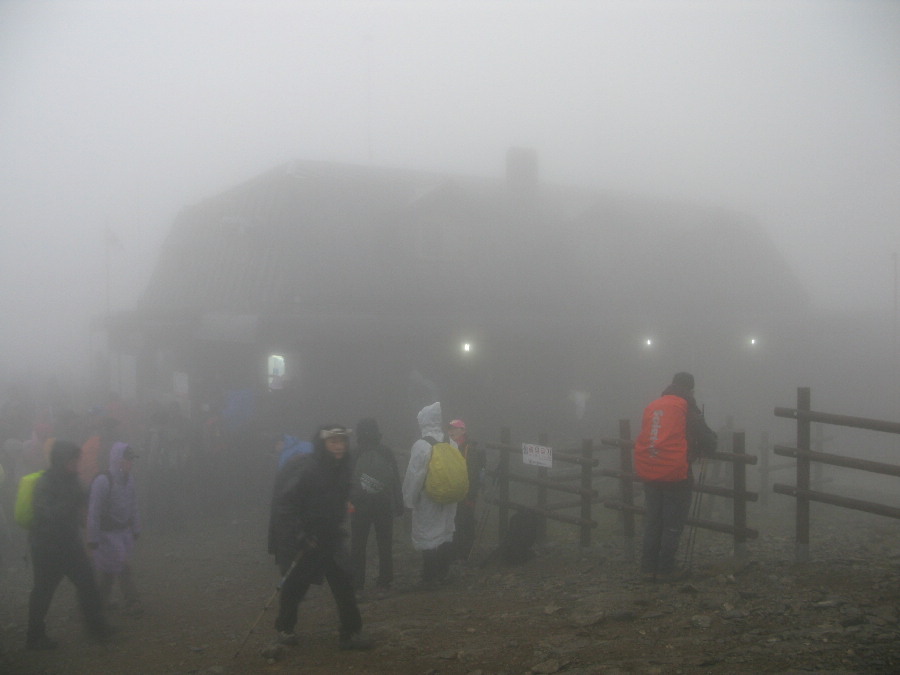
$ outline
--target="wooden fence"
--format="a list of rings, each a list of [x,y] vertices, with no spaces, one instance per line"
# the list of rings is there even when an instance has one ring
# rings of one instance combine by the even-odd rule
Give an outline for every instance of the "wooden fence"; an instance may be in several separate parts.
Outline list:
[[[796,482],[794,486],[777,483],[772,487],[774,492],[794,497],[796,501],[795,536],[795,557],[798,562],[809,561],[810,505],[813,501],[894,518],[900,520],[900,509],[869,501],[841,496],[811,489],[811,467],[815,464],[842,467],[889,476],[900,477],[900,466],[811,450],[811,426],[813,422],[900,435],[900,423],[811,411],[811,389],[804,387],[797,390],[797,408],[776,407],[774,413],[778,417],[793,419],[797,421],[796,438],[796,447],[774,446],[773,451],[776,455],[794,458],[796,462]]]
[[[621,420],[619,424],[620,439],[601,439],[601,446],[619,448],[619,469],[597,468],[600,462],[592,455],[601,448],[590,439],[583,440],[579,448],[553,451],[553,463],[567,464],[576,467],[575,475],[550,478],[545,467],[530,467],[536,470],[527,474],[522,469],[512,470],[510,457],[522,452],[522,445],[512,445],[510,429],[502,429],[500,443],[487,443],[483,447],[501,452],[496,470],[487,472],[495,479],[496,494],[485,494],[484,502],[498,506],[499,540],[503,540],[508,524],[510,510],[534,512],[542,519],[548,519],[577,526],[580,534],[579,542],[583,547],[591,544],[592,530],[598,525],[592,516],[592,507],[597,503],[621,512],[626,540],[633,543],[635,535],[635,514],[644,514],[644,507],[635,504],[634,483],[641,481],[632,470],[633,445],[629,420]],[[746,454],[744,432],[735,432],[732,437],[732,452],[719,452],[704,461],[731,463],[732,488],[696,483],[693,492],[733,499],[732,523],[722,523],[695,516],[689,517],[687,525],[702,529],[731,534],[734,540],[735,555],[742,557],[746,554],[746,542],[757,537],[759,532],[747,525],[747,503],[757,501],[758,494],[747,489],[746,466],[757,464],[757,456]],[[617,479],[618,499],[601,499],[595,482],[599,476]],[[520,483],[536,487],[533,503],[512,500],[510,496],[510,483]],[[549,501],[552,492],[558,492],[570,497],[565,501]],[[578,517],[559,512],[579,508]],[[547,436],[541,435],[539,445],[547,445]],[[630,544],[629,551],[633,553],[635,547]]]
[[[488,473],[496,479],[497,496],[485,495],[484,501],[498,506],[498,518],[499,538],[502,542],[507,529],[510,510],[534,512],[542,519],[549,519],[578,526],[580,533],[580,545],[589,546],[591,542],[591,532],[598,524],[592,520],[592,505],[598,500],[598,493],[593,484],[593,468],[600,462],[593,458],[593,444],[591,440],[583,440],[580,448],[572,450],[553,451],[553,462],[573,465],[578,468],[577,485],[568,480],[550,480],[546,467],[535,467],[534,475],[528,475],[519,470],[512,471],[510,461],[511,454],[522,454],[522,447],[511,445],[511,431],[505,427],[501,432],[501,443],[486,443],[484,447],[499,451],[500,455],[497,469]],[[518,482],[536,487],[534,504],[512,501],[510,497],[510,482]],[[551,492],[560,492],[570,497],[567,502],[549,502]],[[579,507],[580,515],[576,517],[559,512]],[[538,441],[540,445],[547,446],[547,438],[543,434]]]
[[[735,557],[745,558],[747,540],[758,538],[758,531],[747,526],[747,503],[757,501],[758,494],[747,489],[746,465],[757,465],[757,456],[745,454],[745,432],[734,432],[732,438],[732,452],[718,452],[703,461],[708,462],[717,461],[730,462],[732,466],[732,488],[727,488],[706,484],[696,480],[693,488],[694,494],[706,494],[733,499],[732,523],[722,523],[692,515],[687,522],[689,526],[733,535]],[[633,442],[629,420],[621,420],[619,424],[619,438],[601,440],[602,445],[619,449],[620,468],[616,470],[601,470],[599,474],[619,479],[619,499],[604,499],[603,506],[623,512],[624,535],[630,551],[634,552],[635,523],[633,514],[644,514],[644,508],[635,504],[633,484],[640,480],[632,469]]]

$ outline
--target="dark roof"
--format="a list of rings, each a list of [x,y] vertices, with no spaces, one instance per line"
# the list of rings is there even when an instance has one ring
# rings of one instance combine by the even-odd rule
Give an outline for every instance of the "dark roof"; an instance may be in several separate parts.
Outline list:
[[[488,320],[539,316],[548,320],[599,321],[624,312],[703,311],[704,306],[723,304],[738,312],[761,315],[793,310],[806,303],[804,291],[761,227],[746,218],[717,209],[601,191],[543,185],[530,191],[512,191],[505,180],[323,162],[296,162],[278,168],[183,211],[175,221],[138,309],[144,315],[177,311],[295,317],[377,315],[419,322],[422,313],[483,315]]]

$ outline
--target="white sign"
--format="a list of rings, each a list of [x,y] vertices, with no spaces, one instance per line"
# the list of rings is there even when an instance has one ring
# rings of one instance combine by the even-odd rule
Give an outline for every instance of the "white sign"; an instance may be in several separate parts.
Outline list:
[[[523,461],[524,464],[552,468],[552,461],[553,453],[552,448],[538,445],[522,443]]]

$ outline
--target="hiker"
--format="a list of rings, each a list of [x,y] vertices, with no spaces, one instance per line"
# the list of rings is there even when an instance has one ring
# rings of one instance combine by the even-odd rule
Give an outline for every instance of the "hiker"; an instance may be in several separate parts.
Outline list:
[[[430,498],[424,489],[432,451],[432,445],[427,438],[439,442],[443,441],[441,403],[437,402],[422,408],[417,417],[422,437],[413,444],[402,488],[405,507],[412,509],[411,537],[414,549],[422,552],[422,586],[429,589],[448,580],[449,567],[453,556],[452,542],[455,529],[456,503],[441,504]]]
[[[311,584],[327,580],[337,606],[340,621],[339,648],[343,650],[372,648],[373,644],[361,631],[362,623],[353,588],[352,576],[343,547],[345,533],[340,529],[347,510],[351,476],[351,462],[348,453],[349,430],[337,425],[328,425],[320,427],[313,440],[314,451],[310,454],[298,456],[288,461],[277,476],[271,508],[269,532],[269,552],[273,553],[283,578],[278,616],[275,621],[278,644],[298,645],[298,637],[295,631],[299,605]]]
[[[89,500],[87,523],[87,536],[88,546],[92,553],[102,599],[105,606],[109,606],[114,583],[118,580],[124,599],[126,611],[132,614],[140,614],[141,608],[132,574],[131,560],[135,543],[139,536],[141,529],[136,497],[135,479],[132,470],[136,454],[130,445],[118,441],[111,447],[108,471],[98,474],[92,483]]]
[[[98,422],[93,434],[83,443],[77,470],[79,481],[85,492],[89,492],[94,478],[108,462],[109,451],[118,434],[119,421],[112,417],[104,417]]]
[[[475,513],[481,477],[485,464],[484,453],[469,442],[465,422],[459,419],[455,419],[448,423],[448,434],[451,442],[460,452],[466,460],[469,482],[469,489],[465,498],[457,504],[457,510],[455,519],[454,552],[459,559],[464,561],[468,558],[476,538],[476,518]]]
[[[102,613],[102,600],[79,532],[80,516],[84,495],[78,481],[77,467],[81,450],[77,445],[68,441],[56,441],[51,449],[50,467],[36,482],[33,497],[33,518],[29,531],[34,583],[30,596],[26,648],[36,650],[52,649],[58,645],[46,635],[45,618],[56,589],[63,577],[68,577],[77,589],[78,602],[90,636],[102,640],[109,636],[110,629]]]
[[[393,539],[393,519],[404,514],[402,493],[398,467],[392,450],[381,443],[381,434],[375,419],[366,418],[359,421],[356,427],[357,451],[353,460],[354,467],[350,498],[352,506],[350,519],[351,535],[351,559],[354,577],[354,585],[357,591],[364,590],[366,574],[366,550],[370,528],[374,527],[379,562],[376,589],[380,592],[387,592],[393,579],[392,543]]]
[[[659,398],[650,403],[644,410],[641,429],[634,445],[635,472],[643,482],[645,502],[644,535],[640,569],[643,577],[648,580],[672,581],[684,577],[684,571],[677,568],[675,559],[680,537],[688,516],[692,495],[692,477],[689,463],[693,455],[703,450],[699,447],[701,437],[714,437],[694,399],[694,377],[690,373],[678,372]]]

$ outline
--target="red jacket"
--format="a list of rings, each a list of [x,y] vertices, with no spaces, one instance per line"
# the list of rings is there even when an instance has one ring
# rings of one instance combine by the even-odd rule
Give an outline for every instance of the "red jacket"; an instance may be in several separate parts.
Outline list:
[[[634,446],[635,470],[639,477],[646,481],[674,482],[687,479],[689,470],[688,457],[687,423],[688,403],[683,397],[669,394],[662,396],[651,403],[644,410],[641,429]]]

